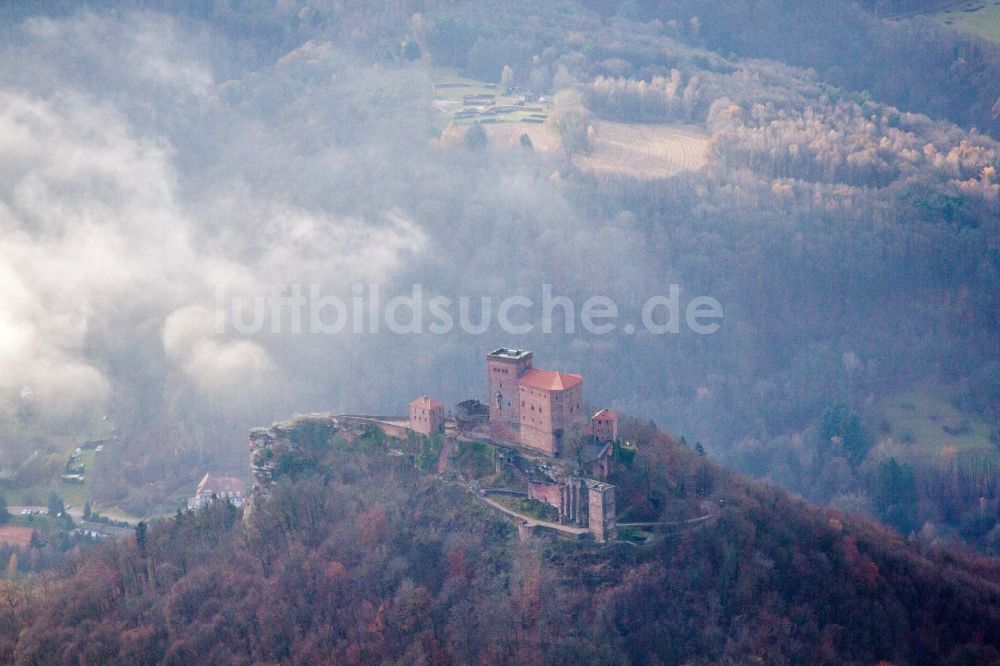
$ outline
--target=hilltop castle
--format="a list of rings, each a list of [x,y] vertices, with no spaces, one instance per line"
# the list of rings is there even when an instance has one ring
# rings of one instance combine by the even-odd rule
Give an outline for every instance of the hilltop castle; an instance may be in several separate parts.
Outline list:
[[[386,416],[314,414],[250,431],[251,466],[256,480],[248,513],[273,484],[276,471],[281,472],[280,458],[314,455],[297,441],[296,434],[301,428],[312,436],[332,442],[336,436],[350,443],[366,436],[375,429],[394,441],[389,455],[405,456],[406,443],[414,444],[413,434],[439,439],[442,447],[436,457],[438,475],[447,472],[449,452],[465,444],[490,444],[496,473],[506,469],[518,480],[513,488],[487,488],[475,490],[481,501],[517,519],[523,535],[536,530],[560,533],[577,539],[589,534],[600,543],[617,538],[615,487],[606,481],[613,475],[614,450],[618,440],[618,415],[604,408],[588,419],[583,413],[581,375],[533,368],[533,353],[525,350],[498,348],[487,354],[488,406],[473,398],[457,404],[455,417],[446,417],[444,404],[425,395],[409,403],[407,416]],[[558,514],[550,521],[531,519],[491,499],[492,495],[525,498],[550,505]]]
[[[583,378],[579,375],[533,367],[533,353],[526,350],[499,348],[487,353],[488,406],[472,399],[458,403],[454,421],[459,430],[489,439],[496,443],[511,444],[552,457],[560,457],[564,438],[575,427],[579,427],[583,433],[592,436],[592,442],[604,446],[618,438],[618,414],[603,408],[588,419],[583,413],[582,399]],[[410,430],[425,435],[444,433],[446,421],[443,404],[425,395],[409,403],[408,424]]]

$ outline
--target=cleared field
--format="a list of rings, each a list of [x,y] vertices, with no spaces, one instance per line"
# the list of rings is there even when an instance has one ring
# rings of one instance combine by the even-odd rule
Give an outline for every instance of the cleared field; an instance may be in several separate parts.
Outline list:
[[[493,94],[498,93],[496,85],[462,76],[453,67],[431,67],[431,77],[434,88],[434,96],[436,100],[447,101],[461,101],[466,95]]]
[[[143,517],[136,516],[128,513],[116,506],[110,505],[106,506],[99,503],[95,503],[91,506],[93,511],[114,521],[124,521],[134,526],[138,521],[143,520]],[[172,512],[163,512],[162,516],[170,516]]]
[[[947,447],[955,447],[957,453],[997,455],[997,447],[990,442],[988,423],[971,415],[964,414],[953,407],[946,398],[934,389],[923,391],[910,391],[888,397],[883,401],[883,412],[891,427],[891,435],[897,441],[910,444],[932,455],[937,455]]]
[[[531,140],[535,150],[542,152],[551,152],[561,150],[561,142],[558,135],[549,123],[537,124],[519,123],[515,125],[507,123],[481,125],[492,143],[499,144],[506,142],[513,144],[519,142],[521,134],[527,134]]]
[[[954,5],[948,10],[936,14],[935,18],[947,25],[976,35],[1000,43],[1000,0],[973,0]]]
[[[0,541],[15,546],[22,547],[26,547],[30,544],[31,535],[34,529],[27,527],[8,525],[0,526]]]
[[[609,173],[625,175],[637,178],[659,178],[668,177],[684,171],[699,169],[706,164],[709,135],[700,127],[695,125],[673,124],[631,124],[596,120],[593,124],[594,132],[591,142],[592,151],[590,155],[575,155],[574,161],[580,168],[600,173]]]
[[[641,179],[665,178],[684,171],[700,169],[707,161],[708,134],[700,126],[681,124],[635,124],[597,120],[591,123],[591,153],[587,155],[575,154],[572,161],[581,169],[598,173],[618,174]],[[505,95],[496,84],[491,84],[461,76],[452,68],[432,68],[434,104],[441,128],[452,122],[462,125],[480,124],[492,143],[517,145],[525,133],[531,140],[534,150],[544,153],[562,151],[562,143],[551,123],[552,101],[542,97],[535,101],[517,100],[517,95]],[[488,101],[478,102],[478,96],[484,96]]]

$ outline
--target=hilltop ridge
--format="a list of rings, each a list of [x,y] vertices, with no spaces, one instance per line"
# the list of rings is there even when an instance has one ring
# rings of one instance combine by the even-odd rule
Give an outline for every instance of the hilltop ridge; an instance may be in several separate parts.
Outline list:
[[[712,526],[659,537],[646,546],[522,538],[506,519],[475,501],[467,487],[436,474],[430,437],[390,438],[374,427],[349,438],[329,418],[306,415],[258,432],[281,432],[282,444],[254,463],[268,470],[270,489],[245,516],[225,502],[152,525],[140,544],[133,539],[81,553],[43,590],[23,598],[8,595],[6,619],[0,626],[0,658],[9,663],[29,663],[56,655],[86,654],[96,661],[134,661],[157,653],[164,663],[221,662],[452,663],[529,663],[568,659],[589,663],[762,661],[766,663],[997,663],[1000,620],[1000,570],[995,561],[909,542],[869,520],[810,505],[773,486],[743,479],[647,424],[625,418],[622,433],[639,444],[634,460],[615,471],[623,506],[672,518],[707,501],[720,507]],[[455,451],[456,463],[468,469],[477,466],[474,453]]]

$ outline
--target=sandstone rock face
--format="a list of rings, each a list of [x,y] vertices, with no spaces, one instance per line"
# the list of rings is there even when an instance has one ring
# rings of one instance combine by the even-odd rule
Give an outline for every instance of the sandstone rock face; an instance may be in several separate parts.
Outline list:
[[[251,430],[249,438],[250,466],[255,481],[245,508],[244,520],[248,520],[259,503],[265,499],[278,476],[300,469],[316,459],[340,432],[339,419],[331,414],[297,415],[291,419],[274,423],[269,427],[259,427]]]

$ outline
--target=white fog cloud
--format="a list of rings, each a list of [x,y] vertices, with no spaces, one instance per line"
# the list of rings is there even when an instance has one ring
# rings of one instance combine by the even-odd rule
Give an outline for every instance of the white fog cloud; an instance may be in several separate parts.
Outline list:
[[[221,396],[233,391],[235,386],[242,390],[250,388],[262,389],[274,378],[276,367],[268,352],[261,346],[249,340],[222,340],[216,330],[214,313],[208,309],[200,306],[186,306],[174,311],[167,317],[162,329],[162,341],[167,354],[199,388],[214,397]]]
[[[240,120],[239,113],[257,113],[257,109],[227,107],[212,96],[218,92],[203,35],[155,14],[137,13],[116,17],[86,13],[69,19],[31,18],[21,26],[24,45],[3,55],[10,63],[0,75],[0,307],[0,400],[12,400],[25,385],[35,390],[39,401],[78,410],[107,402],[115,381],[107,372],[105,351],[93,331],[98,330],[121,345],[157,321],[168,372],[187,379],[192,390],[219,397],[233,386],[261,386],[278,374],[279,364],[263,342],[219,337],[207,312],[219,284],[236,294],[264,294],[273,282],[329,283],[390,280],[410,256],[424,252],[428,242],[422,229],[402,214],[388,209],[372,217],[339,215],[293,202],[293,198],[246,185],[242,174],[205,171],[219,180],[200,184],[198,199],[191,199],[178,181],[184,159],[210,163],[212,155],[180,154],[176,139],[196,141],[221,125],[269,130],[255,117]],[[259,168],[248,162],[237,166],[250,174],[275,167],[259,154]],[[218,114],[202,128],[194,119],[203,112]],[[191,133],[169,134],[175,125],[191,127]],[[251,146],[261,138],[253,131],[244,137]]]

